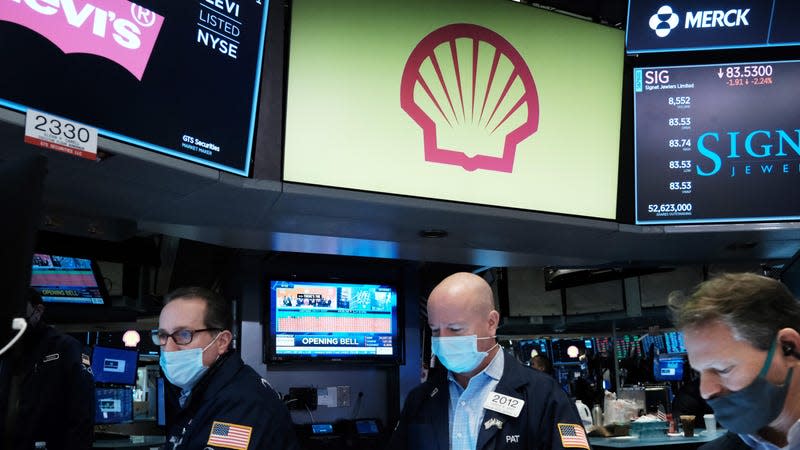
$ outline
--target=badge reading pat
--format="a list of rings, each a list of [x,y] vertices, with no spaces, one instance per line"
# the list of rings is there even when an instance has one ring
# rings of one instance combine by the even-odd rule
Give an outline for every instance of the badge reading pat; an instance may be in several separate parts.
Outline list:
[[[558,428],[563,448],[581,448],[589,450],[590,448],[583,425],[558,423]]]
[[[252,427],[241,425],[222,422],[214,421],[212,425],[207,445],[213,445],[226,448],[238,450],[247,450],[252,432]]]

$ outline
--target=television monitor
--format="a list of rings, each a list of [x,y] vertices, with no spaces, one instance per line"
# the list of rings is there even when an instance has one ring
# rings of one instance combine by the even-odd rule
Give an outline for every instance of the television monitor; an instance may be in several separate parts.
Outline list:
[[[266,360],[275,362],[304,360],[371,361],[393,363],[401,362],[403,356],[402,335],[398,292],[395,286],[385,284],[314,281],[272,280],[270,284],[269,299],[269,327],[265,327],[266,331],[267,349]]]
[[[651,353],[651,351],[655,351],[658,353],[662,353],[667,352],[664,335],[660,334],[656,335],[645,334],[641,339],[641,344],[645,353]]]
[[[402,2],[371,2],[367,9],[363,0],[297,0],[292,2],[287,81],[283,181],[434,199],[610,219],[616,219],[625,33],[617,29],[513,1],[455,0],[406,0]],[[333,24],[346,24],[335,29],[336,39],[329,39]]]
[[[516,345],[519,358],[522,362],[529,363],[532,358],[537,355],[543,355],[551,359],[551,354],[550,345],[547,339],[543,338],[537,339],[526,339],[517,341]]]
[[[15,70],[0,71],[0,106],[24,113],[30,110],[38,110],[96,127],[101,136],[244,176],[249,174],[254,134],[269,1],[202,1],[108,0],[97,6],[93,3],[12,1],[0,8],[0,61]],[[48,70],[41,70],[45,61]]]
[[[638,336],[632,335],[625,335],[616,337],[615,346],[615,352],[617,359],[622,359],[634,357],[641,355],[641,345]]]
[[[666,332],[665,334],[666,352],[671,354],[680,353],[686,353],[686,349],[682,332],[678,331]]]
[[[133,422],[133,390],[129,387],[97,387],[95,390],[95,424],[111,424]]]
[[[796,122],[800,106],[795,100],[796,86],[800,85],[800,61],[758,61],[749,63],[633,68],[635,199],[635,220],[637,224],[684,224],[800,220],[800,136]]]
[[[40,253],[35,253],[33,257],[31,285],[42,297],[43,302],[50,304],[93,305],[101,306],[106,304],[107,295],[102,276],[96,263],[90,259],[68,256],[64,256]]]
[[[610,337],[596,337],[595,340],[596,345],[595,349],[597,353],[601,354],[605,353],[606,354],[612,353],[611,352],[612,347]]]
[[[660,355],[654,359],[653,368],[654,377],[656,381],[683,381],[685,358],[681,355]]]
[[[552,360],[553,364],[574,364],[582,362],[582,356],[584,360],[587,351],[586,346],[586,340],[582,339],[552,339],[551,343],[552,349]]]
[[[130,350],[99,346],[95,346],[92,353],[91,367],[94,375],[94,379],[96,383],[102,383],[126,385],[134,385],[136,380],[136,374],[138,358],[138,352],[134,350]]]

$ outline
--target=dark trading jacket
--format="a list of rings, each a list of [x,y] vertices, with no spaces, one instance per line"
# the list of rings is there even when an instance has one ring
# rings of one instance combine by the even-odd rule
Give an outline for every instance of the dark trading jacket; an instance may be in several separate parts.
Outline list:
[[[574,406],[552,377],[522,365],[512,356],[505,353],[503,374],[494,392],[520,399],[525,403],[517,419],[485,408],[477,441],[477,450],[548,450],[563,449],[557,424],[582,424]],[[388,446],[388,450],[449,450],[449,388],[446,373],[434,380],[429,380],[411,391],[407,398],[399,421]],[[503,424],[499,427],[494,424],[498,421]],[[491,424],[487,430],[486,423]]]
[[[728,431],[726,434],[710,442],[698,447],[698,450],[750,450],[751,447],[742,441],[737,434]]]
[[[167,430],[165,450],[195,450],[225,448],[214,444],[208,444],[214,422],[220,422],[237,428],[252,427],[248,449],[266,449],[297,450],[298,446],[288,410],[268,383],[264,380],[234,352],[228,352],[215,362],[192,390],[184,408],[180,408],[178,400],[180,389],[166,382],[166,422]]]
[[[14,371],[15,379],[20,383],[17,407],[11,406],[17,413],[13,449],[18,450],[32,450],[36,441],[45,441],[48,450],[78,450],[91,448],[93,439],[94,413],[94,382],[88,363],[88,356],[83,356],[81,344],[77,340],[43,324],[39,324],[23,336],[22,353]]]

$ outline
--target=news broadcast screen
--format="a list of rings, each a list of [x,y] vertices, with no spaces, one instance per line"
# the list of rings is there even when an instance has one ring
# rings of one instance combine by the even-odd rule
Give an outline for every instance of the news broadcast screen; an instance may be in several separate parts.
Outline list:
[[[402,355],[401,339],[398,326],[398,291],[392,286],[377,284],[361,284],[318,282],[272,281],[270,289],[270,325],[268,338],[271,344],[269,359],[275,361],[314,359],[370,360],[397,361]]]
[[[29,108],[59,116],[98,128],[99,135],[243,176],[249,173],[266,25],[268,0],[193,0],[181,1],[129,0],[79,1],[18,1],[6,1],[0,9],[0,59],[7,70],[0,71],[0,106],[25,113]]]
[[[98,276],[89,259],[61,256],[37,253],[33,255],[31,286],[42,296],[42,300],[46,303],[55,303],[93,305],[105,305],[103,290],[98,280]]]

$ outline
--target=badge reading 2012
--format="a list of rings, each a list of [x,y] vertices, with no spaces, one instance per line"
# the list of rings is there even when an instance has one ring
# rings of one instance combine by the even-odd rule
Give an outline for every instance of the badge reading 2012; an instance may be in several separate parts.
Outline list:
[[[526,401],[495,392],[491,392],[487,398],[483,406],[485,408],[506,415],[513,417],[518,417]]]

